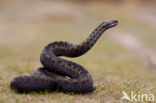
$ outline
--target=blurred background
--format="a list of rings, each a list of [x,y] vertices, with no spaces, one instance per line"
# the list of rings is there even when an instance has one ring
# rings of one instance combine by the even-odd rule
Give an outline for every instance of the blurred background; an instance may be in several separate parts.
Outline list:
[[[16,103],[40,102],[49,103],[52,99],[54,102],[81,103],[87,102],[90,103],[103,103],[107,102],[110,103],[119,102],[122,96],[122,89],[128,92],[133,91],[139,91],[145,93],[152,93],[156,95],[156,52],[156,28],[156,0],[0,0],[0,102],[3,103],[9,103],[7,102]],[[84,66],[93,76],[97,88],[95,92],[91,94],[82,96],[83,95],[69,95],[67,94],[55,93],[44,95],[44,93],[38,94],[20,95],[10,90],[9,86],[10,82],[13,77],[33,72],[37,68],[41,66],[39,58],[41,52],[44,46],[53,41],[67,41],[74,44],[78,44],[85,40],[94,29],[103,21],[107,20],[110,19],[118,19],[119,25],[105,32],[104,34],[95,45],[88,53],[81,57],[72,59],[63,57],[64,58],[78,63]]]

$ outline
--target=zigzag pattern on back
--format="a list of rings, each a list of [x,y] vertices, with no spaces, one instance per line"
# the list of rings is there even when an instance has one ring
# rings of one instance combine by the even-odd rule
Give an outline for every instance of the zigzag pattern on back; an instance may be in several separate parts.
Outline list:
[[[104,31],[117,25],[119,21],[113,20],[109,20],[101,23],[90,35],[85,41],[78,45],[74,45],[67,42],[60,41],[58,42],[54,42],[47,45],[43,50],[40,56],[40,60],[43,65],[43,67],[39,68],[35,71],[33,73],[20,76],[13,78],[13,79],[10,84],[10,87],[15,90],[21,93],[37,92],[44,91],[53,91],[58,89],[59,90],[66,92],[83,93],[87,93],[92,91],[96,89],[93,85],[93,81],[92,77],[86,69],[80,65],[70,61],[64,60],[66,59],[59,58],[59,56],[73,57],[77,57],[82,55],[84,54],[93,47],[93,46],[103,33]]]

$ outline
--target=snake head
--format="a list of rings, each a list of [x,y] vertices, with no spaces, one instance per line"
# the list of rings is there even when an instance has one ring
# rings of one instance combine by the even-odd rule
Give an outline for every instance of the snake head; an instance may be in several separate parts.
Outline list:
[[[105,30],[113,27],[117,25],[118,23],[118,21],[116,20],[106,20],[108,21],[104,21],[100,26],[101,28]]]

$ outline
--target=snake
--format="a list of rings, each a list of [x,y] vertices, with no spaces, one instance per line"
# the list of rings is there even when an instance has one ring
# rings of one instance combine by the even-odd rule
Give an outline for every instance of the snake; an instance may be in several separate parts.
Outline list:
[[[66,60],[62,58],[60,58],[60,56],[71,57],[71,58],[78,57],[84,54],[91,49],[96,42],[106,30],[115,26],[118,24],[118,20],[107,20],[105,21],[104,21],[99,25],[97,27],[89,36],[86,40],[77,45],[62,41],[57,41],[50,43],[44,47],[44,48],[41,53],[40,57],[40,61],[43,66],[44,67],[40,67],[37,69],[32,73],[26,74],[19,76],[15,77],[11,80],[10,87],[12,89],[20,93],[41,92],[47,91],[49,92],[59,90],[57,91],[62,91],[66,93],[88,93],[94,91],[96,88],[93,83],[93,79],[90,73],[82,66],[78,64],[71,61]]]

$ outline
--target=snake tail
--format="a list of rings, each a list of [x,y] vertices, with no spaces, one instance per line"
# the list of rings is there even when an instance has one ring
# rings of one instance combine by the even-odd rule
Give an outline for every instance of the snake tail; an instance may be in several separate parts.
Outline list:
[[[96,42],[100,37],[106,30],[115,26],[118,24],[118,20],[109,20],[101,23],[90,35],[86,40],[81,43],[77,45],[62,41],[58,41],[50,43],[46,46],[45,47],[41,53],[40,58],[41,64],[42,62],[43,67],[38,68],[37,70],[30,74],[25,74],[27,75],[20,76],[13,78],[13,79],[10,84],[10,87],[21,93],[37,92],[42,91],[53,91],[57,90],[57,89],[68,93],[72,92],[77,93],[86,93],[94,91],[96,89],[94,85],[93,84],[93,79],[89,72],[82,66],[76,63],[61,58],[58,56],[73,57],[78,57],[86,53],[93,47]]]

